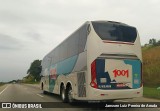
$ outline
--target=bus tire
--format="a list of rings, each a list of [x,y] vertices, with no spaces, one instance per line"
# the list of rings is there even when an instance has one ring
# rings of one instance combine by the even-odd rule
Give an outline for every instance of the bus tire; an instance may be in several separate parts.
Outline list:
[[[70,85],[67,89],[67,100],[69,103],[73,103],[74,101],[72,93],[73,93],[72,88]]]
[[[43,94],[47,94],[47,91],[43,90]]]
[[[42,92],[43,90],[43,94],[47,94],[47,93],[44,89],[44,85],[42,81],[41,88]]]
[[[64,87],[64,85],[62,85],[60,91],[60,95],[63,102],[67,102],[66,95],[66,91]]]

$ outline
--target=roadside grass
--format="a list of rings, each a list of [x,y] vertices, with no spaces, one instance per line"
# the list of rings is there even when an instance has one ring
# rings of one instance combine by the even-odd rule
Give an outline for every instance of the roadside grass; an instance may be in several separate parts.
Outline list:
[[[33,84],[39,84],[41,82],[39,81],[35,81],[37,82],[31,81],[26,81],[28,82],[24,82],[22,83]]]
[[[146,97],[158,99],[160,99],[160,88],[158,91],[156,87],[143,87],[143,96]]]
[[[1,84],[0,82],[0,86],[3,86],[5,84]]]
[[[160,86],[160,46],[151,47],[151,46],[149,47],[144,47],[142,48],[143,62],[143,81],[145,85],[150,87],[155,86]]]

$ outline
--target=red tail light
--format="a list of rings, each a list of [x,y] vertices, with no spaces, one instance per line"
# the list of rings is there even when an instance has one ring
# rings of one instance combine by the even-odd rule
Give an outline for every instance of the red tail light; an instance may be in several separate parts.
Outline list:
[[[140,92],[137,92],[137,94],[140,94]]]
[[[140,87],[142,87],[143,83],[143,74],[142,63],[141,64],[141,82]]]
[[[91,84],[90,82],[91,87],[96,88],[97,88],[96,75],[96,61],[94,60],[91,65]]]

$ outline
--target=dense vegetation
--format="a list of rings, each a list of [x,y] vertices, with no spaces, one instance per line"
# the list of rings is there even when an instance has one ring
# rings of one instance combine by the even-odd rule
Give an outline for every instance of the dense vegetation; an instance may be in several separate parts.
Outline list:
[[[144,85],[147,86],[152,87],[156,87],[160,86],[160,41],[158,41],[157,43],[155,39],[150,39],[149,42],[149,44],[148,44],[143,47],[142,48],[143,64],[143,77]]]

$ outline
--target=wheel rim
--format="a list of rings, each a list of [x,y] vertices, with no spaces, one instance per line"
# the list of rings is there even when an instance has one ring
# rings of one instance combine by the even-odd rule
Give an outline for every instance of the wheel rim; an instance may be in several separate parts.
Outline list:
[[[62,100],[66,99],[65,98],[65,92],[63,88],[62,90]]]

